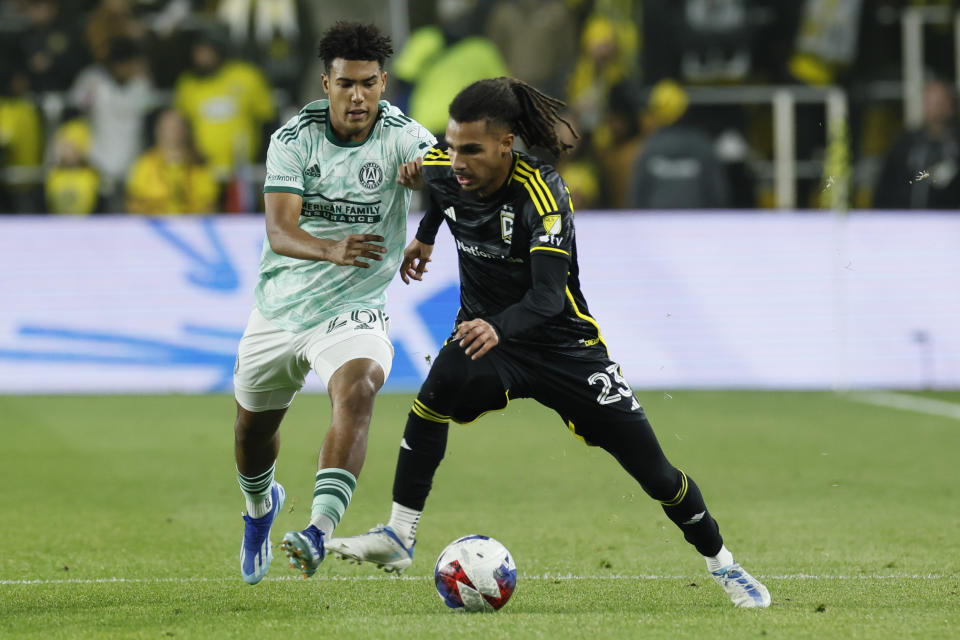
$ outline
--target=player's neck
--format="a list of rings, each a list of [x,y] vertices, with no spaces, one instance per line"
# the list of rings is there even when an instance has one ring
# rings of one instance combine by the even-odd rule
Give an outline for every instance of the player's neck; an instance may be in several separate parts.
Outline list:
[[[352,134],[345,134],[342,128],[338,128],[337,124],[331,120],[330,133],[337,142],[353,145],[363,143],[370,135],[377,120],[375,120],[366,128],[359,132]]]

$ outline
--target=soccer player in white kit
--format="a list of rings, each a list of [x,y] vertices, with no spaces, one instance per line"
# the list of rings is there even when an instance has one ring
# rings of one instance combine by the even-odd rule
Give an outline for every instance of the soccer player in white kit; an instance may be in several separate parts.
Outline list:
[[[310,523],[304,530],[287,532],[281,544],[292,566],[308,578],[324,559],[323,539],[333,533],[350,501],[363,462],[375,395],[389,375],[394,350],[388,337],[389,320],[384,311],[386,287],[398,269],[406,239],[406,218],[412,194],[407,187],[419,184],[421,158],[437,141],[428,131],[381,98],[386,86],[385,59],[393,53],[390,40],[371,24],[338,22],[324,34],[318,50],[326,68],[321,80],[328,99],[311,102],[272,135],[267,155],[265,187],[266,234],[255,292],[255,304],[239,346],[234,378],[236,402],[235,450],[238,479],[247,507],[241,555],[241,577],[254,585],[264,577],[272,560],[270,529],[286,498],[283,487],[274,479],[281,420],[312,367],[326,387],[332,404],[332,418],[319,455]]]

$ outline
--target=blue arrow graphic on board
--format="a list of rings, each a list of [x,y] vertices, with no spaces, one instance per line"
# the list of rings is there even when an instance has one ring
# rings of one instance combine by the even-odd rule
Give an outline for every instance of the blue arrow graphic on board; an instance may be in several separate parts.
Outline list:
[[[231,390],[236,350],[242,332],[194,325],[184,325],[183,332],[188,336],[195,336],[205,340],[205,344],[200,346],[119,333],[90,331],[51,327],[22,326],[19,330],[20,335],[27,338],[60,338],[65,344],[65,348],[57,350],[0,349],[0,359],[9,360],[84,363],[107,365],[145,365],[155,367],[201,367],[213,369],[219,373],[219,378],[207,391],[212,392]],[[98,348],[93,352],[83,352],[91,347]]]
[[[416,311],[426,326],[438,349],[452,333],[460,303],[460,290],[459,283],[455,281],[420,303],[416,307]]]
[[[159,218],[146,218],[145,220],[149,227],[187,258],[188,262],[187,280],[200,287],[220,292],[235,291],[239,286],[239,275],[233,265],[216,231],[213,217],[202,218],[201,224],[213,255],[205,255],[171,230],[167,220]]]

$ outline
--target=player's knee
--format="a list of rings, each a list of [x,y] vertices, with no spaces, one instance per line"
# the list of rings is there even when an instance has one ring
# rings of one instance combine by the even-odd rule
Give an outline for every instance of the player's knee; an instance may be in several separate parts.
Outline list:
[[[655,500],[662,502],[667,502],[673,500],[681,489],[683,482],[683,475],[680,470],[670,465],[658,469],[654,469],[641,481],[641,486],[648,495]]]
[[[452,406],[452,401],[459,397],[467,388],[471,379],[471,361],[465,355],[462,349],[456,347],[442,349],[431,368],[426,381],[421,389],[420,399],[428,405],[439,402],[443,404]]]
[[[336,404],[346,410],[354,413],[359,412],[365,412],[372,409],[379,386],[374,380],[369,377],[356,378],[347,388],[341,390],[337,397]]]
[[[649,496],[659,501],[670,500],[676,493],[682,482],[682,472],[672,465],[664,454],[646,418],[625,423],[605,425],[590,432],[595,441],[612,455],[639,484]]]
[[[377,393],[383,383],[383,371],[373,360],[353,360],[339,369],[331,378],[328,384],[328,390],[335,408],[354,412],[371,410]]]

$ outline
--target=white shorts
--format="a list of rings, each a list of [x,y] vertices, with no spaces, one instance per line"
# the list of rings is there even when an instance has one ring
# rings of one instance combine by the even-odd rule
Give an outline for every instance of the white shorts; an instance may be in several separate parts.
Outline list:
[[[255,307],[250,315],[246,329],[240,341],[234,374],[234,387],[236,400],[246,411],[257,412],[287,408],[303,385],[309,370],[314,368],[325,387],[336,370],[351,360],[364,358],[376,361],[382,369],[386,381],[391,369],[394,349],[388,337],[389,317],[381,311],[366,309],[345,313],[302,332],[290,332],[274,326]]]

